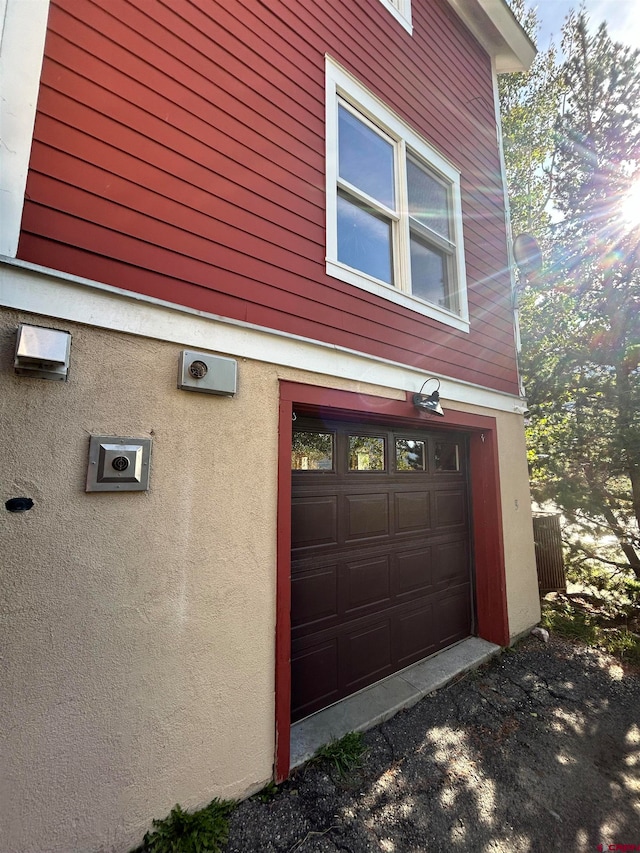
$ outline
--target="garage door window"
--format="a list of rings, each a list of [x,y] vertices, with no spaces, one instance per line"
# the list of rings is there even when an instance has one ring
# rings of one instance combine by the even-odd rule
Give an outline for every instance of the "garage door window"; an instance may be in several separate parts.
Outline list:
[[[460,471],[459,452],[458,444],[450,443],[437,442],[435,445],[435,463],[436,471]]]
[[[301,432],[294,432],[292,438],[292,470],[306,470],[313,471],[334,470],[334,446],[333,435],[329,433]]]
[[[349,435],[349,471],[383,471],[385,468],[385,443],[384,438],[380,437],[366,436],[359,436]]]
[[[425,471],[425,466],[426,455],[425,448],[425,442],[417,440],[396,439],[396,468],[398,472]]]

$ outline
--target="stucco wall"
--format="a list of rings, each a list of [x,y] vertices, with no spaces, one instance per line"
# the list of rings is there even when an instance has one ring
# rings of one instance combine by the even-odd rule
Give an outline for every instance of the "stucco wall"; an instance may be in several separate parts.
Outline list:
[[[73,336],[69,382],[61,383],[16,377],[11,366],[18,320],[61,328],[61,322],[7,312],[2,320],[0,353],[2,541],[1,680],[2,851],[86,851],[138,841],[151,816],[163,817],[176,802],[192,806],[218,796],[236,796],[263,784],[273,772],[277,380],[272,369],[263,365],[240,366],[240,391],[234,400],[176,390],[178,346],[63,323]],[[152,436],[151,487],[148,493],[84,493],[89,434]],[[23,515],[5,512],[4,501],[12,496],[31,496],[36,505]]]
[[[525,437],[521,415],[498,414],[497,422],[501,492],[509,625],[510,637],[515,638],[540,620],[540,606],[533,543],[533,532]]]
[[[126,850],[139,841],[152,816],[163,817],[177,801],[186,806],[202,805],[214,796],[237,797],[259,788],[271,777],[274,752],[274,638],[275,620],[278,378],[288,379],[404,399],[405,392],[239,359],[239,392],[233,400],[176,390],[179,345],[6,310],[0,324],[0,449],[0,519],[3,547],[0,586],[0,677],[3,687],[0,705],[2,853],[60,853]],[[537,599],[521,417],[466,407],[498,418],[510,627],[512,636],[537,621]],[[89,434],[153,437],[151,479],[148,493],[85,493]],[[64,328],[72,333],[71,370],[66,384],[16,377],[12,364],[18,322]],[[21,515],[5,512],[4,501],[16,495],[34,498],[34,509]]]

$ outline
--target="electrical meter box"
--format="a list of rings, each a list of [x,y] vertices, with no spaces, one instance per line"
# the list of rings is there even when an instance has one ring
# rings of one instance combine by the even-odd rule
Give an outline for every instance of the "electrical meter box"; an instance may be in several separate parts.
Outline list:
[[[185,350],[180,353],[178,376],[178,386],[180,390],[201,392],[221,396],[234,396],[237,391],[237,360],[205,353]]]

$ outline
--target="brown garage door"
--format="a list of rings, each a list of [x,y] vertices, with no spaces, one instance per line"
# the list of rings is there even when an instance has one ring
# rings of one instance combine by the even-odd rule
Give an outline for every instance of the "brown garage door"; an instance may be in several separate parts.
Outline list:
[[[466,444],[464,434],[395,430],[360,424],[298,419],[294,425],[292,470],[292,720],[300,719],[469,635],[472,630],[470,534],[468,521]]]

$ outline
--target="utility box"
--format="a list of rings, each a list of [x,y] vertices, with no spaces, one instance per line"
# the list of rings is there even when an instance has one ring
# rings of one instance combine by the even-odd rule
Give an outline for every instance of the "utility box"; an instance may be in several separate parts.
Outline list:
[[[178,388],[182,390],[195,391],[222,396],[234,396],[237,390],[237,364],[236,360],[206,353],[185,350],[180,353],[178,376]]]

